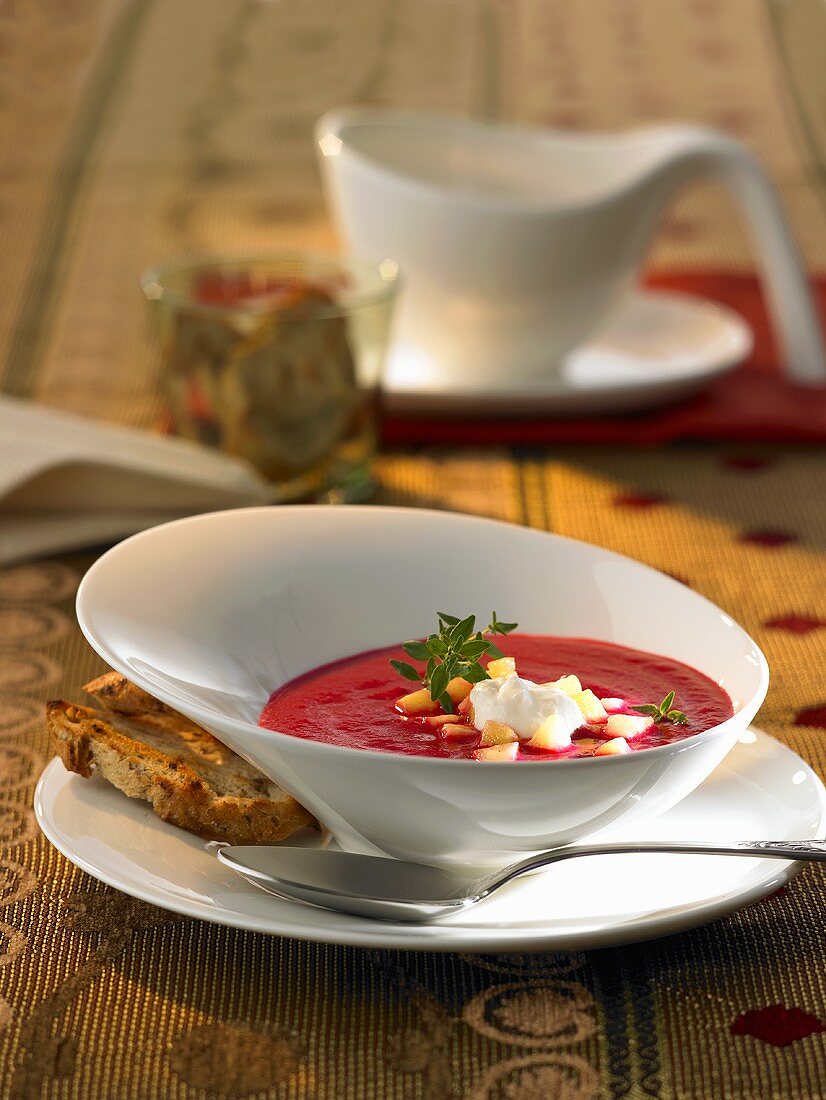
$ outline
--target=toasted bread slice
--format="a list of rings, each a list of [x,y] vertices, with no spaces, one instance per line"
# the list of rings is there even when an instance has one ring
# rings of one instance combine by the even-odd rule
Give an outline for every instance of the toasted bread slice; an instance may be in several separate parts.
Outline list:
[[[95,770],[127,796],[147,800],[162,819],[204,837],[240,844],[270,843],[283,840],[305,826],[316,824],[313,817],[290,795],[200,727],[154,699],[154,710],[137,711],[140,690],[127,682],[107,696],[96,680],[91,686],[99,698],[118,696],[115,703],[129,712],[102,711],[61,701],[47,703],[47,720],[54,748],[67,769],[88,778]]]
[[[124,715],[153,713],[164,714],[175,717],[183,724],[194,725],[172,708],[131,682],[124,676],[114,671],[110,671],[84,685],[83,691],[95,698],[107,709]]]

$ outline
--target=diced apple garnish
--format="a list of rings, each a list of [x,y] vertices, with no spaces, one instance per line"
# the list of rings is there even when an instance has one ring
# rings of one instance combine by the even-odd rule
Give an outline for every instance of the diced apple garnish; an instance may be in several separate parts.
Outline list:
[[[477,731],[463,723],[446,723],[439,727],[439,735],[444,740],[458,740],[465,739],[472,735],[475,736]]]
[[[468,681],[461,677],[453,677],[448,684],[446,690],[451,700],[454,705],[458,704],[468,697],[472,688],[472,684]]]
[[[567,723],[561,715],[551,714],[543,721],[527,743],[531,748],[559,751],[571,746],[571,738]]]
[[[608,698],[603,698],[600,700],[605,710],[610,714],[622,711],[625,705],[624,699],[610,697]]]
[[[577,676],[568,674],[561,677],[554,681],[547,682],[542,686],[554,687],[572,696],[581,693],[583,689],[580,681]]]
[[[488,675],[493,679],[503,678],[517,671],[514,657],[503,657],[489,662],[487,666]]]
[[[595,752],[594,756],[602,756],[626,754],[632,751],[627,741],[621,737],[616,737],[603,743]]]
[[[471,703],[469,696],[457,705],[457,713],[462,715],[466,715],[470,712],[471,708]]]
[[[403,696],[396,700],[396,706],[409,715],[432,713],[438,709],[438,704],[431,699],[430,692],[426,687]]]
[[[509,742],[511,743],[494,745],[477,749],[473,754],[473,759],[480,761],[512,761],[516,760],[518,751],[518,742]]]
[[[649,730],[654,723],[650,717],[642,716],[635,716],[624,714],[610,715],[607,722],[606,731],[609,737],[631,739]]]
[[[485,724],[482,731],[480,743],[482,747],[505,744],[513,742],[518,742],[518,737],[514,730],[508,725],[492,720],[488,720]]]
[[[608,716],[606,711],[599,699],[590,689],[572,695],[572,697],[579,707],[586,722],[590,723],[601,722],[606,720]]]
[[[461,722],[462,715],[456,714],[446,714],[427,717],[423,720],[429,725],[437,727],[447,724],[453,724]]]

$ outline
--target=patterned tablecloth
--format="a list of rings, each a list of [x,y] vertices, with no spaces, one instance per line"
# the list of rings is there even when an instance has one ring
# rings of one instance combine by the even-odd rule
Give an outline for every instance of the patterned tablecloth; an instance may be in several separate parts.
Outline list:
[[[826,269],[826,220],[820,188],[826,119],[822,112],[824,19],[820,0],[768,5],[754,0],[552,0],[519,0],[290,5],[214,0],[164,5],[145,0],[0,5],[2,145],[15,154],[0,167],[0,216],[5,242],[0,303],[0,384],[10,391],[120,422],[147,423],[154,417],[154,353],[143,335],[134,279],[142,264],[184,250],[327,240],[306,143],[307,123],[331,103],[350,99],[432,106],[570,125],[598,126],[679,113],[723,125],[752,141],[775,175],[810,264]],[[73,622],[72,597],[92,553],[32,563],[0,572],[0,1091],[2,1098],[356,1100],[583,1100],[660,1097],[676,1100],[815,1100],[826,1097],[826,1000],[823,872],[809,868],[776,895],[710,926],[639,946],[563,955],[459,956],[342,949],[243,933],[176,917],[101,886],[60,857],[38,833],[31,804],[33,785],[48,756],[41,706],[47,697],[79,698],[79,686],[101,669]],[[380,501],[492,515],[600,543],[672,573],[730,611],[765,648],[774,676],[760,725],[826,772],[826,624],[824,463],[814,449],[717,446],[643,450],[576,446],[557,450],[387,453],[379,461]],[[654,258],[660,266],[746,268],[746,248],[718,195],[694,191],[671,215]]]

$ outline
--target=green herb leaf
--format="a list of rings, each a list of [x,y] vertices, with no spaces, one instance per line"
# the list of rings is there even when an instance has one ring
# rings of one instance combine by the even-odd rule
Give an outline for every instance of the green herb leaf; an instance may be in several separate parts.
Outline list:
[[[462,618],[441,611],[437,613],[439,625],[438,632],[430,634],[425,641],[413,640],[404,643],[403,650],[414,660],[425,662],[423,674],[406,662],[391,660],[391,666],[407,680],[424,682],[433,700],[438,701],[447,713],[453,712],[453,706],[446,687],[453,678],[461,677],[474,684],[490,678],[480,661],[482,657],[502,658],[502,652],[487,635],[505,635],[517,628],[517,623],[501,623],[494,611],[489,625],[484,631],[475,629],[476,618],[473,614]]]
[[[442,623],[451,626],[456,624],[460,621],[458,617],[442,612],[437,612],[437,616]]]
[[[485,632],[486,633],[491,633],[505,635],[515,630],[518,625],[517,623],[504,623],[498,620],[495,610],[492,614],[491,621]]]
[[[396,671],[406,679],[415,682],[421,682],[421,675],[410,665],[405,662],[391,659],[390,663]]]
[[[687,725],[689,721],[685,713],[675,709],[673,709],[668,712],[667,717],[668,721],[678,725]]]
[[[473,633],[475,625],[475,616],[471,615],[452,626],[449,637],[451,642],[456,643],[466,642]]]
[[[679,725],[687,725],[689,720],[686,715],[681,711],[672,707],[675,700],[675,691],[671,690],[665,697],[659,705],[647,704],[631,707],[639,713],[651,717],[655,723],[670,722]]]
[[[451,671],[445,663],[438,664],[430,677],[429,686],[431,698],[437,700],[443,695],[451,678]]]

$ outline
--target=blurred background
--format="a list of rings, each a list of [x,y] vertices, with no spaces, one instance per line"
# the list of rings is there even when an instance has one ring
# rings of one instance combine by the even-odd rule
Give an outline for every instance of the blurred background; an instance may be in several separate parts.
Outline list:
[[[433,110],[575,130],[602,130],[673,119],[702,121],[746,142],[771,172],[810,270],[826,268],[826,7],[821,0],[421,0],[315,0],[304,5],[275,0],[0,0],[0,222],[4,243],[0,305],[0,390],[69,410],[138,426],[156,424],[159,349],[147,338],[145,308],[136,284],[147,265],[196,254],[289,247],[331,248],[336,244],[323,204],[312,139],[312,122],[331,106],[363,104]],[[649,260],[653,269],[741,272],[753,268],[749,243],[728,198],[718,188],[696,187],[669,209]]]
[[[527,1100],[647,1097],[686,1100],[824,1097],[824,878],[810,869],[765,900],[708,927],[636,947],[558,955],[420,955],[298,943],[176,918],[91,881],[39,835],[32,808],[34,782],[52,753],[42,718],[45,698],[83,698],[80,686],[106,670],[75,624],[74,595],[82,575],[111,541],[181,513],[272,501],[274,486],[219,451],[53,414],[44,406],[132,428],[168,429],[160,387],[166,361],[140,285],[142,271],[195,256],[338,247],[322,195],[312,125],[329,108],[352,105],[418,109],[588,133],[669,121],[702,122],[746,143],[772,177],[821,305],[826,296],[826,1],[813,0],[0,0],[0,793],[1,935],[0,1097],[262,1097]],[[687,189],[666,211],[647,261],[656,286],[728,304],[755,329],[755,354],[680,405],[572,420],[538,407],[531,418],[384,419],[384,448],[373,464],[374,502],[484,514],[597,544],[642,560],[719,604],[756,639],[771,665],[772,683],[759,725],[826,777],[826,586],[824,582],[826,389],[794,385],[772,343],[752,248],[737,210],[719,186]],[[297,425],[331,425],[325,393],[308,408],[273,384],[262,414],[294,412]],[[646,371],[673,367],[655,332]],[[371,387],[363,434],[372,455],[376,401]],[[347,368],[352,347],[339,340],[330,359]],[[303,345],[286,367],[319,365]]]

